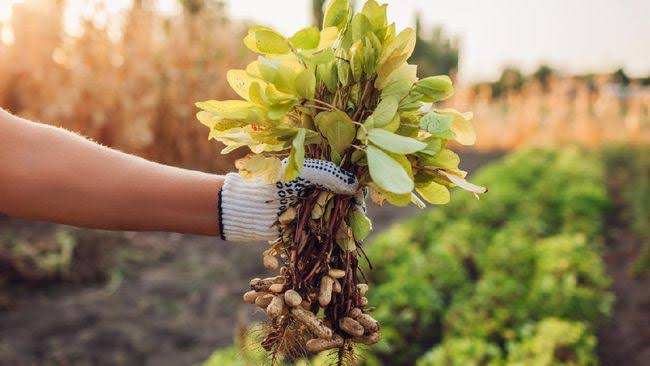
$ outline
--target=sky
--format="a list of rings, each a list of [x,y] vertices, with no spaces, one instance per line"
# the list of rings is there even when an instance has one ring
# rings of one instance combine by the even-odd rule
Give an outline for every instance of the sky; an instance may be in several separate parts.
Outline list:
[[[491,80],[498,77],[504,66],[514,65],[529,73],[543,63],[571,73],[608,72],[623,66],[629,74],[640,76],[650,75],[650,0],[436,0],[379,0],[380,3],[388,3],[389,20],[394,21],[399,29],[414,25],[415,14],[420,14],[426,27],[442,25],[449,35],[460,38],[461,54],[459,76],[462,80],[471,81]],[[311,0],[226,0],[227,10],[232,18],[272,26],[288,36],[311,23]],[[74,31],[74,18],[92,10],[88,0],[68,0],[71,5],[67,15]],[[178,7],[177,0],[158,0],[158,10],[172,14]],[[108,4],[110,9],[116,12],[128,6],[132,0],[109,0]],[[0,20],[9,16],[9,3],[22,0],[0,0]],[[362,5],[365,0],[357,0],[357,5]]]
[[[389,19],[394,21],[399,29],[413,25],[415,14],[419,12],[426,26],[442,25],[450,35],[460,37],[461,51],[460,78],[469,81],[496,79],[504,66],[515,65],[526,71],[532,71],[543,62],[572,73],[593,72],[608,72],[621,66],[633,75],[650,75],[650,0],[418,0],[382,0],[378,2],[388,4]],[[227,2],[231,16],[240,19],[251,19],[258,23],[268,24],[288,35],[310,23],[310,0],[232,0]]]

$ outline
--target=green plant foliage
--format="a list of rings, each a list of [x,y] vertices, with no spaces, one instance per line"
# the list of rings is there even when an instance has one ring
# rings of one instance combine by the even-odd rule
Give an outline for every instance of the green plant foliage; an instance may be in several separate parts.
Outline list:
[[[425,205],[416,192],[427,202],[442,204],[450,201],[445,187],[460,187],[474,193],[484,193],[485,189],[467,183],[464,179],[466,173],[444,164],[428,165],[430,161],[443,160],[450,154],[443,148],[450,139],[466,145],[474,144],[475,136],[470,122],[471,114],[458,112],[451,109],[433,111],[428,103],[440,101],[453,95],[452,79],[445,75],[417,79],[417,65],[409,65],[407,61],[416,47],[416,32],[409,27],[398,32],[386,17],[387,6],[368,0],[359,13],[355,14],[349,0],[331,0],[325,10],[321,29],[313,27],[300,30],[288,38],[268,27],[256,26],[249,29],[243,44],[260,56],[244,69],[228,71],[228,83],[243,100],[198,102],[198,119],[210,129],[209,137],[226,144],[223,154],[247,146],[252,153],[263,155],[269,166],[277,170],[280,165],[271,161],[288,156],[291,160],[286,180],[300,174],[302,157],[314,157],[339,163],[362,179],[361,183],[374,191],[375,202],[403,205],[413,202],[420,206]],[[264,179],[283,175],[266,169],[248,170],[245,176],[255,179],[257,171]],[[364,151],[368,159],[352,159],[352,154]],[[438,184],[420,184],[414,193],[416,173],[420,183],[434,181]],[[430,159],[420,159],[423,154]]]
[[[480,338],[451,338],[447,340],[440,346],[428,353],[417,362],[417,366],[439,366],[493,366],[502,365],[501,354],[501,350],[497,345],[489,343]]]
[[[609,207],[603,167],[596,156],[577,149],[567,149],[559,151],[532,150],[511,155],[483,169],[474,179],[479,183],[490,181],[491,193],[478,202],[468,197],[457,197],[445,208],[428,212],[413,220],[393,227],[374,241],[366,250],[373,261],[371,302],[380,304],[374,314],[382,324],[383,343],[371,349],[381,362],[397,365],[410,364],[420,357],[420,365],[551,364],[569,364],[560,353],[547,353],[553,358],[547,363],[528,362],[531,351],[549,331],[548,319],[554,318],[573,329],[580,329],[579,335],[568,340],[549,335],[550,341],[572,357],[576,365],[588,365],[594,357],[594,348],[587,340],[593,338],[595,325],[609,314],[613,299],[607,289],[609,284],[600,255],[604,211]],[[427,165],[442,165],[451,170],[458,164],[450,151],[445,159],[429,159]]]
[[[509,344],[508,365],[541,365],[597,365],[598,361],[595,354],[596,337],[585,323],[566,321],[555,318],[548,318],[538,322],[531,333],[527,328],[523,341]]]

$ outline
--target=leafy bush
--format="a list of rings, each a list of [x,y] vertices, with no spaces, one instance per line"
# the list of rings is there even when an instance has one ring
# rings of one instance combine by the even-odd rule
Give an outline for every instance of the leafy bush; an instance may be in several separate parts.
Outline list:
[[[369,295],[371,302],[377,304],[376,317],[381,321],[384,342],[373,350],[380,361],[394,365],[413,364],[420,357],[419,365],[492,364],[510,363],[535,364],[568,363],[589,364],[594,357],[593,324],[608,315],[613,298],[606,290],[609,284],[600,255],[604,211],[609,205],[602,166],[596,157],[576,148],[557,151],[534,150],[513,154],[481,171],[475,178],[477,183],[489,185],[490,193],[478,201],[468,195],[459,194],[448,207],[427,212],[413,220],[390,229],[368,247],[369,256],[375,259],[372,280],[376,285]],[[577,335],[562,334],[556,329],[566,329]]]

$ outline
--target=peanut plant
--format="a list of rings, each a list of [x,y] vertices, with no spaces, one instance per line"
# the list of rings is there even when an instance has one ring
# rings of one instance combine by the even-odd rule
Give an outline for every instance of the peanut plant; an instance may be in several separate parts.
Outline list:
[[[377,206],[387,203],[399,206],[447,203],[450,199],[449,188],[458,186],[475,194],[485,193],[486,189],[466,182],[466,172],[459,169],[459,156],[446,147],[451,140],[470,146],[475,140],[471,113],[435,108],[433,104],[453,96],[452,79],[444,75],[417,79],[417,66],[406,63],[415,48],[416,34],[411,27],[396,33],[395,25],[387,23],[387,6],[368,0],[359,13],[354,14],[348,0],[332,0],[325,10],[322,29],[312,27],[300,30],[288,39],[269,27],[252,26],[244,40],[245,46],[261,55],[243,70],[230,70],[227,75],[228,83],[243,100],[198,102],[198,119],[210,129],[209,137],[226,145],[223,154],[247,146],[252,153],[236,162],[243,178],[261,179],[269,183],[291,180],[299,176],[305,157],[327,160],[354,174],[361,184],[356,198],[316,189],[297,201],[278,217],[277,225],[280,235],[263,254],[266,268],[281,271],[277,277],[251,280],[251,290],[244,295],[244,300],[265,309],[271,319],[261,343],[272,363],[300,358],[309,353],[334,350],[337,365],[354,363],[354,344],[372,345],[380,340],[380,325],[371,315],[367,297],[368,285],[358,263],[366,258],[362,244],[372,229],[371,221],[355,202],[364,199],[366,191]],[[288,157],[285,169],[280,161]]]

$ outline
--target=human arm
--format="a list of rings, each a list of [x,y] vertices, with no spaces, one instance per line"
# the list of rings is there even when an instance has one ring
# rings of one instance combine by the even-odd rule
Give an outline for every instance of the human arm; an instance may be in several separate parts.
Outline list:
[[[218,235],[217,215],[218,195],[225,177],[172,167],[152,162],[99,145],[63,129],[32,122],[16,117],[0,109],[0,212],[15,217],[54,222],[89,228],[132,231],[166,231],[207,235]]]

